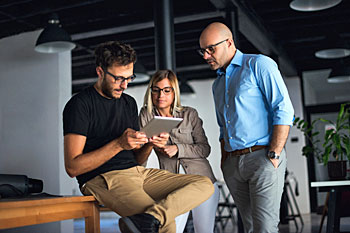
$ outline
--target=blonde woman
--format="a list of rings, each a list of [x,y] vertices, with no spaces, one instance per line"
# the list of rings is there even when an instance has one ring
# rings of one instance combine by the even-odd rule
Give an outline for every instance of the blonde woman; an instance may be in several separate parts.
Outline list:
[[[154,74],[148,86],[144,99],[144,104],[140,112],[140,126],[143,127],[155,116],[184,118],[178,127],[172,130],[167,145],[163,148],[154,148],[159,161],[160,168],[175,173],[181,173],[202,175],[210,178],[214,184],[215,190],[214,194],[204,203],[192,210],[194,228],[196,233],[213,233],[215,222],[215,215],[219,199],[219,193],[215,178],[210,165],[207,159],[210,153],[210,147],[202,125],[202,121],[199,117],[197,111],[193,108],[180,105],[180,92],[177,78],[174,72],[170,70],[160,70]],[[183,232],[188,217],[188,213],[176,217],[177,233]]]

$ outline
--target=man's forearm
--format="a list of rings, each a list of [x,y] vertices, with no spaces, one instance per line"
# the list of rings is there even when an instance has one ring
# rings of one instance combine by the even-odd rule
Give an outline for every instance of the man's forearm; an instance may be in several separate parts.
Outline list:
[[[123,150],[116,139],[112,141],[102,147],[98,149],[84,154],[80,154],[73,157],[71,155],[68,148],[70,143],[66,139],[65,144],[65,164],[66,170],[69,176],[74,177],[90,171],[100,166],[109,160],[121,151]],[[71,145],[70,148],[74,148]]]
[[[146,143],[145,145],[138,149],[136,149],[134,150],[135,156],[136,161],[141,165],[146,162],[153,148],[153,145],[150,143]]]
[[[282,151],[288,137],[290,126],[288,125],[274,125],[272,137],[270,141],[270,143],[269,150],[272,151],[277,152],[275,153],[280,154]]]

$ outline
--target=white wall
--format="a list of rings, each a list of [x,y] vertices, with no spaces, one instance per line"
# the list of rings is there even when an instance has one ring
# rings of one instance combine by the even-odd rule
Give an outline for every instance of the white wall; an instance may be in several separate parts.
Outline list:
[[[298,186],[300,195],[296,197],[301,213],[310,213],[309,189],[307,163],[306,157],[302,156],[302,148],[305,144],[305,139],[302,133],[296,128],[292,127],[286,144],[285,146],[287,154],[288,161],[287,166],[288,171],[291,172],[298,182]],[[300,79],[297,77],[292,77],[290,78],[285,78],[284,80],[288,89],[291,100],[294,108],[294,115],[303,118],[303,110],[301,92],[301,88]],[[294,192],[295,184],[294,179],[291,179],[290,182]],[[292,137],[293,138],[297,139],[296,143],[291,141]]]
[[[307,78],[303,78],[303,83],[305,92],[304,93],[304,98],[305,104],[306,106],[315,105],[317,104],[317,98],[316,93],[314,87],[313,87],[311,82],[309,82]]]
[[[0,40],[0,173],[11,174],[23,174],[31,178],[43,180],[44,184],[43,192],[62,195],[72,194],[72,188],[75,181],[67,176],[64,171],[63,154],[62,113],[64,105],[71,95],[71,56],[70,52],[58,54],[41,54],[34,51],[35,42],[39,34],[39,30],[10,37]],[[73,220],[66,221],[2,231],[3,232],[48,232],[52,233],[61,232],[73,232]]]
[[[305,106],[306,106],[337,103],[350,101],[350,91],[349,93],[350,83],[328,83],[327,80],[331,72],[331,69],[323,69],[321,70],[305,71],[302,73],[302,77],[304,88],[304,95],[305,99],[304,100]]]

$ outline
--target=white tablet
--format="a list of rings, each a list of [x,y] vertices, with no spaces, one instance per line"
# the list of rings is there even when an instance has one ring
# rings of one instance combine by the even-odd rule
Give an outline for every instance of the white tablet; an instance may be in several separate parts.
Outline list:
[[[164,117],[159,116],[155,116],[147,125],[140,130],[141,132],[145,132],[148,138],[152,137],[153,136],[158,136],[160,133],[165,132],[169,133],[171,130],[172,129],[179,125],[179,123],[184,119],[180,118]]]

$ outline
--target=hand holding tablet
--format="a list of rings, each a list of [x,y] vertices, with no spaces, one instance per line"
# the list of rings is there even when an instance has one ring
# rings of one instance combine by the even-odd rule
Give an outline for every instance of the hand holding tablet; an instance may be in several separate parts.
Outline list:
[[[159,116],[155,116],[147,125],[140,130],[140,131],[145,133],[146,134],[148,138],[150,138],[154,136],[158,136],[160,133],[164,132],[169,133],[171,130],[172,129],[179,125],[179,123],[184,119],[180,118],[164,117]]]

